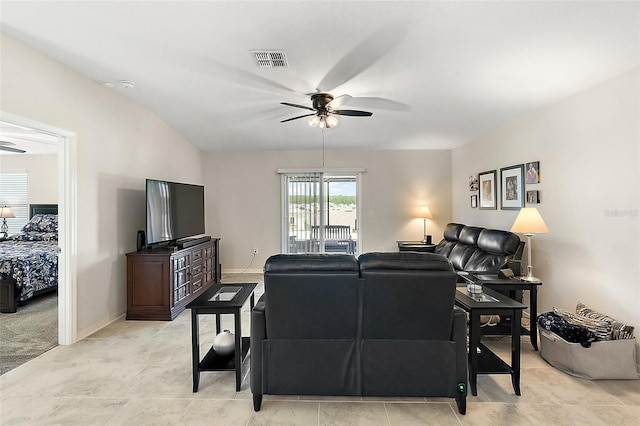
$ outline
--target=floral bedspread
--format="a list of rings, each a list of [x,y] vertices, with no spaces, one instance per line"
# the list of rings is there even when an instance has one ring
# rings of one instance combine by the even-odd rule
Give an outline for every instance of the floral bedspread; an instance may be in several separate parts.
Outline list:
[[[58,282],[58,260],[57,251],[58,243],[57,239],[35,238],[23,236],[23,240],[14,235],[12,240],[0,242],[0,276],[4,279],[12,278],[16,280],[19,293],[19,300],[24,301],[32,297],[35,291],[57,286]]]

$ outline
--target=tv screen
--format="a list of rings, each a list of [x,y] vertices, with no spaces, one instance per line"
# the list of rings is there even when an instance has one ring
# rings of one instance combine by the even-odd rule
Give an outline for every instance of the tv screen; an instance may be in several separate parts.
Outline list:
[[[185,238],[205,233],[204,204],[204,186],[149,179],[146,179],[146,239],[148,245],[179,240]]]

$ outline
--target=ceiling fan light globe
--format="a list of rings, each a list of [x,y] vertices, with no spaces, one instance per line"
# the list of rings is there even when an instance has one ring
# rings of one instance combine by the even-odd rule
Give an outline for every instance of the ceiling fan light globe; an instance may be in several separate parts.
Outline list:
[[[317,127],[321,121],[320,117],[316,116],[318,115],[312,115],[308,120],[308,122],[309,126],[313,127]]]
[[[335,127],[338,123],[338,119],[335,117],[331,115],[329,115],[324,119],[327,128],[331,128]]]

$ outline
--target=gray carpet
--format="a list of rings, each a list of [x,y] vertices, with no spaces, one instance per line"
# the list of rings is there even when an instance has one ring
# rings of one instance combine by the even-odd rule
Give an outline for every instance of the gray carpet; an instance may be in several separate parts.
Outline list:
[[[57,296],[56,291],[34,297],[23,306],[19,306],[16,313],[0,313],[0,376],[5,373],[57,346],[58,342],[58,319]]]

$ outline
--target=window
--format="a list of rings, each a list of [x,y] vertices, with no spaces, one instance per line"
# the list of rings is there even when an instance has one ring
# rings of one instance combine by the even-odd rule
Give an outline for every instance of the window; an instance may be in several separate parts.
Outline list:
[[[11,207],[16,218],[6,218],[9,229],[9,235],[18,233],[27,222],[28,218],[27,203],[27,173],[0,173],[0,205]]]
[[[358,193],[360,172],[312,172],[282,173],[282,252],[287,253],[318,252],[331,252],[355,254],[359,251],[358,242],[360,233],[358,227],[359,198]]]

